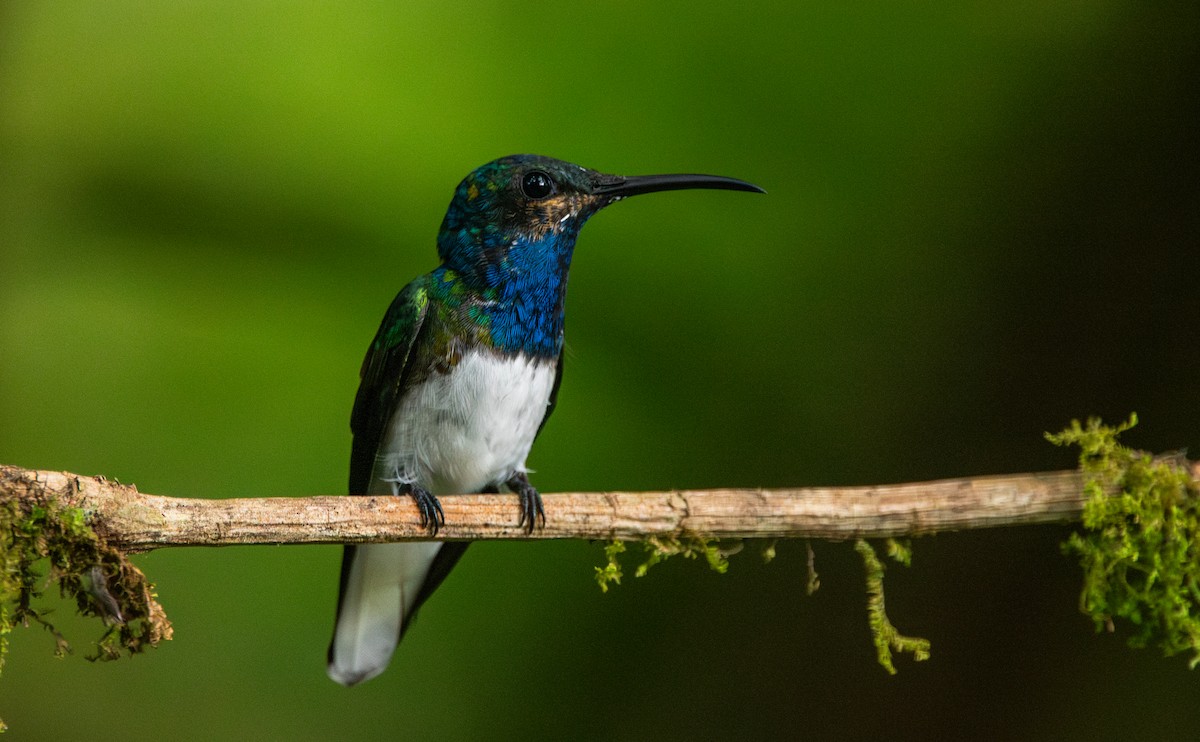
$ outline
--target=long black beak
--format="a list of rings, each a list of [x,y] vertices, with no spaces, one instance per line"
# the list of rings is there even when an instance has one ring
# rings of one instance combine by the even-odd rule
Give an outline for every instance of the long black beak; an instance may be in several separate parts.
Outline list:
[[[742,180],[719,176],[696,174],[668,174],[624,177],[602,175],[597,178],[593,187],[593,195],[605,197],[613,201],[630,196],[660,191],[687,189],[719,189],[763,193],[767,193],[764,189]]]

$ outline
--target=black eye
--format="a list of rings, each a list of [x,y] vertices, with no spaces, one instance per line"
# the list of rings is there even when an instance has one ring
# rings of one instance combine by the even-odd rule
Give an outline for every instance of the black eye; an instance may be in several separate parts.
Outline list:
[[[537,170],[526,173],[523,177],[521,183],[521,187],[525,196],[532,199],[541,199],[551,194],[554,188],[554,182],[547,173]]]

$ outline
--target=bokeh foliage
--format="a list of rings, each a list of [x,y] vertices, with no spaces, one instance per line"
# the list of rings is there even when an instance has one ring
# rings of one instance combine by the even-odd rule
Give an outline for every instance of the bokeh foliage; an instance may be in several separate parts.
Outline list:
[[[536,151],[617,173],[704,171],[751,179],[771,192],[761,199],[714,193],[662,194],[618,205],[590,222],[579,243],[569,297],[567,372],[558,407],[531,459],[543,491],[876,482],[1072,466],[1039,436],[1075,417],[1142,415],[1129,443],[1147,451],[1199,446],[1198,199],[1199,10],[1193,2],[1147,4],[1104,0],[1084,3],[333,3],[3,3],[0,21],[0,461],[120,478],[152,493],[214,497],[337,493],[345,489],[349,409],[362,353],[395,290],[434,263],[433,236],[455,183],[472,167],[505,153]],[[337,548],[170,550],[139,556],[176,628],[176,640],[141,658],[103,665],[48,659],[49,636],[18,631],[0,689],[0,711],[19,740],[99,737],[132,715],[146,738],[358,739],[407,731],[412,738],[939,738],[1125,737],[1196,738],[1200,675],[1092,631],[1076,607],[1077,567],[1058,553],[1056,528],[918,539],[916,567],[888,573],[888,614],[908,631],[937,638],[937,656],[889,678],[876,665],[864,625],[860,566],[849,545],[815,544],[823,588],[807,599],[805,549],[785,541],[771,565],[736,559],[723,577],[679,559],[602,596],[590,577],[601,547],[578,543],[477,545],[427,608],[385,676],[351,692],[332,685],[321,669],[336,594]]]

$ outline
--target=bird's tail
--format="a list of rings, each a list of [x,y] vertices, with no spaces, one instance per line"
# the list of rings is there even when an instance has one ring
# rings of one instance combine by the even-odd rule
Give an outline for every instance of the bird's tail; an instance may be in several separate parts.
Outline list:
[[[341,586],[334,634],[329,648],[327,671],[331,678],[342,685],[351,686],[380,674],[386,667],[408,622],[428,593],[425,584],[442,544],[435,542],[346,546],[343,560]]]

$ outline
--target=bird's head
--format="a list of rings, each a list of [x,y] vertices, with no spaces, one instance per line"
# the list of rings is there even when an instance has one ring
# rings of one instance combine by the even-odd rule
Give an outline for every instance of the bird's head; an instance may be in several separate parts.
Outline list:
[[[605,206],[629,196],[662,190],[708,188],[763,192],[759,187],[736,179],[704,175],[663,175],[626,177],[603,174],[578,165],[539,155],[513,155],[490,162],[474,170],[458,185],[438,237],[439,254],[446,265],[462,275],[478,277],[488,284],[501,279],[505,266],[540,263],[553,258],[565,269],[569,262],[579,230],[590,216]]]

